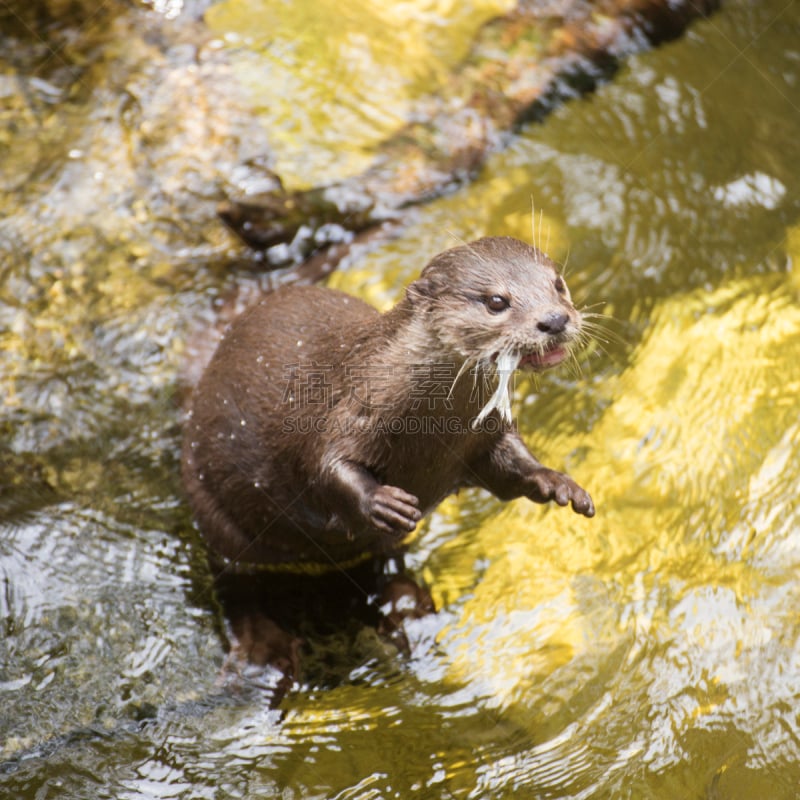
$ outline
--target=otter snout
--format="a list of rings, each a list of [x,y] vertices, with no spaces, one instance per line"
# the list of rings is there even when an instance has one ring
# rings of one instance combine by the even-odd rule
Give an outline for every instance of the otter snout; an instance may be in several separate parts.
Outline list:
[[[543,318],[539,320],[536,327],[539,331],[553,335],[563,333],[566,328],[569,321],[569,316],[566,312],[560,311],[552,311],[545,314]]]

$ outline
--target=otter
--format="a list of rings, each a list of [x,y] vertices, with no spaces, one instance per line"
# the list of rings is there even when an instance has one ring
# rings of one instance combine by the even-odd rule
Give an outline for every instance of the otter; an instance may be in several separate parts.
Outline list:
[[[563,362],[582,339],[582,321],[557,266],[541,250],[509,237],[490,237],[444,251],[431,260],[395,307],[382,314],[365,302],[335,290],[314,286],[287,286],[270,293],[232,322],[194,390],[184,435],[181,474],[195,518],[212,551],[232,564],[344,567],[365,557],[389,557],[402,551],[408,535],[441,500],[462,487],[482,487],[504,501],[523,496],[537,503],[554,502],[589,518],[596,512],[590,495],[568,476],[542,465],[527,448],[511,420],[508,382],[514,369],[543,370]]]

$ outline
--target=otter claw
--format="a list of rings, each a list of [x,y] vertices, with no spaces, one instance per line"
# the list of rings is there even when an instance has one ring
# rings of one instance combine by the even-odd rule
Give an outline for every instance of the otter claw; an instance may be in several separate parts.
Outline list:
[[[391,533],[407,533],[414,530],[422,515],[418,507],[418,499],[414,496],[397,487],[391,486],[379,486],[373,493],[370,499],[369,517],[373,526],[381,530]]]
[[[572,497],[572,505],[573,511],[589,518],[593,517],[595,514],[595,510],[593,502],[588,493],[578,487],[579,491],[577,495]]]
[[[587,517],[593,517],[595,513],[594,505],[590,495],[568,476],[550,469],[544,468],[536,472],[532,479],[533,486],[529,496],[534,502],[545,503],[553,499],[559,506],[565,507],[571,503],[573,511]]]

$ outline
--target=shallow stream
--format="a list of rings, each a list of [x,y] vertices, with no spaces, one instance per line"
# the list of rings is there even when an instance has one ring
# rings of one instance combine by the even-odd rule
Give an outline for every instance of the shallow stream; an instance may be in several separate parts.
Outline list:
[[[37,81],[26,80],[24,36],[0,54],[3,162],[0,234],[0,794],[10,798],[521,798],[798,798],[800,789],[800,5],[786,0],[731,0],[678,41],[628,59],[612,81],[526,128],[489,161],[476,183],[410,213],[400,235],[343,264],[328,282],[386,308],[433,254],[463,239],[501,233],[539,242],[566,266],[572,297],[606,317],[578,372],[567,369],[517,384],[514,411],[526,440],[543,463],[566,470],[591,491],[599,513],[594,519],[469,491],[449,500],[419,529],[408,563],[430,586],[440,613],[411,625],[412,657],[404,659],[369,630],[344,629],[313,643],[301,683],[274,711],[257,691],[228,696],[215,688],[226,641],[201,544],[181,495],[178,472],[179,416],[174,397],[186,336],[212,303],[254,274],[220,267],[235,244],[213,217],[217,172],[270,148],[285,175],[335,180],[360,169],[377,133],[391,131],[407,102],[456,62],[475,27],[503,4],[476,3],[473,19],[419,1],[413,25],[401,31],[377,12],[348,20],[353,73],[332,75],[330,51],[314,53],[297,30],[325,31],[338,4],[297,2],[287,19],[282,2],[228,0],[217,4],[153,3],[175,25],[207,25],[212,35],[199,62],[190,45],[132,36],[125,15],[99,19],[98,42],[79,52],[74,40],[37,56],[65,63]],[[162,130],[158,107],[184,97],[183,129]],[[233,106],[254,108],[251,121],[224,116]],[[288,89],[269,106],[269,79]],[[186,213],[165,217],[166,198]],[[388,44],[409,54],[399,65]]]

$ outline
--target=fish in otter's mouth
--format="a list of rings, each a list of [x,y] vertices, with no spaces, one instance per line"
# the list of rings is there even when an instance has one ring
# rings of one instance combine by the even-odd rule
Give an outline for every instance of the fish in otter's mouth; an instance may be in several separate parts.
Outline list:
[[[477,427],[495,408],[507,423],[512,423],[510,379],[514,371],[519,368],[524,368],[532,370],[540,370],[555,366],[563,361],[568,356],[568,350],[566,346],[557,344],[543,350],[525,353],[515,352],[505,352],[497,354],[494,358],[495,368],[498,379],[498,384],[492,396],[482,409],[473,422],[473,427]]]

